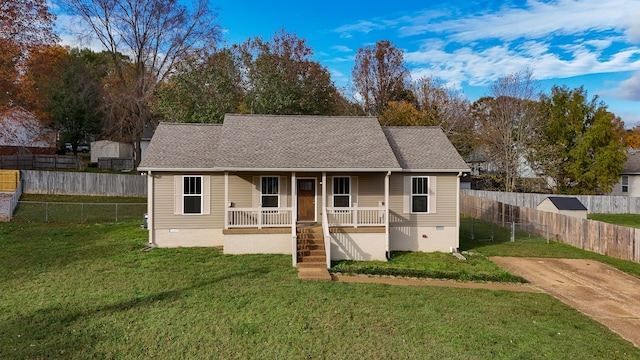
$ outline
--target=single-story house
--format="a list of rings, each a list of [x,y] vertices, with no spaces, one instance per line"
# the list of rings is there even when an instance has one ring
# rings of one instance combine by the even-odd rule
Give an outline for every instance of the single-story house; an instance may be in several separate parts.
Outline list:
[[[19,106],[13,106],[4,110],[0,115],[0,149],[0,155],[31,154],[55,154],[57,143],[57,132],[42,125],[35,115]]]
[[[150,245],[162,247],[197,246],[221,246],[227,254],[270,253],[291,254],[294,266],[308,256],[327,264],[336,259],[385,260],[393,250],[450,252],[457,250],[459,233],[459,190],[461,173],[470,171],[464,161],[439,127],[381,127],[375,117],[226,115],[222,125],[160,123],[138,168],[148,179],[148,224]]]
[[[615,185],[613,190],[609,195],[618,195],[634,197],[640,197],[640,151],[632,150],[627,153],[627,160],[623,166],[623,170],[620,176],[620,181]]]
[[[536,208],[538,210],[562,214],[583,219],[587,219],[587,214],[588,210],[584,204],[578,199],[574,197],[568,197],[550,196],[543,200]]]

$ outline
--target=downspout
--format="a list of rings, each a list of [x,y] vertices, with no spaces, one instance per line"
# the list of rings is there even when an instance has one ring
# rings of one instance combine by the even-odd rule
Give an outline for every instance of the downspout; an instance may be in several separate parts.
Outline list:
[[[154,177],[151,171],[147,171],[147,196],[148,200],[147,209],[147,226],[149,233],[149,246],[157,247],[155,240],[154,202]]]
[[[387,261],[391,260],[390,242],[389,233],[389,183],[390,179],[391,171],[387,171],[385,177],[385,181],[384,185],[385,189],[385,196],[384,200],[385,212],[385,253]]]

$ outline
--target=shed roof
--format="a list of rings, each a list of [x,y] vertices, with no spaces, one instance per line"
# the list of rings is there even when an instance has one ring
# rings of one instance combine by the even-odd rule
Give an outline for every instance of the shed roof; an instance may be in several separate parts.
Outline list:
[[[580,200],[574,197],[547,197],[554,205],[557,209],[562,210],[587,210]]]
[[[381,127],[375,117],[290,116],[270,115],[231,115],[227,114],[223,125],[160,123],[138,168],[142,171],[194,171],[201,170],[222,171],[226,170],[249,171],[276,170],[323,171],[436,171],[449,172],[468,171],[466,164],[440,129],[436,127]]]

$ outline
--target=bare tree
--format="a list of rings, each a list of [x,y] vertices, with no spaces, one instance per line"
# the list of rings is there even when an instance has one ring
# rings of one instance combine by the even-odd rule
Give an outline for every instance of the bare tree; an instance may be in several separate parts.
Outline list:
[[[217,14],[210,6],[207,0],[195,0],[192,4],[186,5],[176,0],[63,0],[68,9],[74,14],[80,16],[89,27],[89,34],[97,38],[112,56],[114,73],[110,87],[117,92],[109,97],[111,108],[106,113],[112,115],[111,130],[117,129],[118,136],[133,142],[136,146],[136,163],[140,161],[140,140],[143,129],[153,121],[150,106],[155,87],[170,75],[178,61],[196,49],[210,47],[219,40],[220,30],[215,21]],[[131,61],[124,61],[123,53]]]
[[[536,122],[539,118],[538,87],[531,70],[525,70],[500,78],[490,86],[491,97],[482,98],[474,103],[474,115],[478,128],[480,140],[489,157],[501,171],[505,191],[514,191],[516,187],[516,180],[520,177],[530,143],[535,135]]]
[[[406,89],[410,76],[403,60],[403,51],[399,49],[388,40],[384,40],[376,43],[374,48],[369,46],[358,49],[352,74],[354,86],[361,99],[365,112],[370,115],[380,116],[390,101],[397,101],[406,100],[408,93]]]

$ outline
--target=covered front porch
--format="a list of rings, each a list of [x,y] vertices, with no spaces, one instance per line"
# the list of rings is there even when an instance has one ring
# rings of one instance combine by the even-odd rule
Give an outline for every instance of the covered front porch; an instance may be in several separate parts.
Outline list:
[[[282,248],[285,242],[289,242],[294,266],[311,259],[317,261],[318,249],[322,245],[324,267],[329,267],[332,259],[354,258],[359,259],[385,259],[389,250],[389,173],[290,172],[252,173],[224,172],[224,223],[225,247],[228,237],[234,236],[234,241],[240,241],[240,235],[249,241],[261,242],[252,246],[267,247],[273,245]]]

